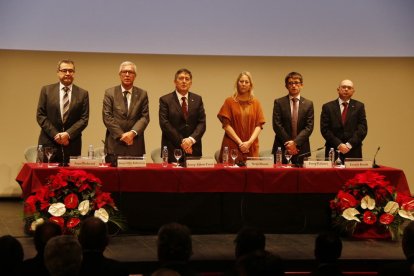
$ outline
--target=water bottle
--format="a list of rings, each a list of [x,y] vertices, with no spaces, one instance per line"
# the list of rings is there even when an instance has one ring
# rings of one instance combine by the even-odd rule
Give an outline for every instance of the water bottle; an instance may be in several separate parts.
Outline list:
[[[330,163],[331,161],[332,166],[334,166],[335,154],[334,148],[330,148],[328,156]]]
[[[42,145],[38,145],[37,151],[36,162],[39,167],[41,167],[43,163],[44,156],[43,147]]]
[[[229,151],[227,146],[225,146],[223,150],[222,157],[222,162],[224,166],[224,167],[228,167],[228,161],[229,155]]]
[[[164,146],[162,152],[162,165],[163,167],[167,167],[168,165],[168,150],[167,146]]]
[[[88,152],[88,159],[94,159],[94,150],[93,145],[89,145]]]
[[[282,167],[282,152],[281,147],[278,147],[276,153],[276,167]]]

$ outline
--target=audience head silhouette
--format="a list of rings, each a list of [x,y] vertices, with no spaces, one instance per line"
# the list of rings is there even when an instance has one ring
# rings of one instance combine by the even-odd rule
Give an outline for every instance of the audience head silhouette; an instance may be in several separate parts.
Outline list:
[[[82,257],[82,251],[81,246],[78,240],[74,236],[64,235],[59,235],[61,236],[56,236],[50,239],[47,243],[44,254],[45,265],[49,272],[53,276],[75,276],[79,275],[81,265]]]
[[[316,259],[321,262],[333,262],[340,258],[342,250],[342,242],[339,236],[336,232],[328,231],[330,232],[324,232],[319,234],[316,239],[315,242],[314,254]]]
[[[188,227],[184,225],[177,223],[169,223],[161,227],[158,233],[157,248],[158,246],[158,258],[160,262],[170,262],[174,261],[185,262],[189,261],[192,254],[192,246],[191,233]]]
[[[402,244],[402,248],[405,255],[407,259],[412,258],[414,258],[414,221],[412,221],[406,226],[403,233]]]
[[[282,260],[279,256],[264,250],[259,250],[246,254],[239,258],[236,264],[236,275],[243,276],[278,276],[284,275],[284,265]]]
[[[8,275],[20,275],[19,269],[21,269],[21,265],[23,261],[24,255],[23,249],[20,243],[17,239],[10,235],[6,235],[1,237],[0,238],[0,264],[1,274]]]
[[[248,253],[258,250],[265,250],[265,236],[263,232],[256,228],[250,227],[245,227],[239,231],[234,241],[235,245],[235,253],[236,259]]]
[[[96,217],[89,217],[83,221],[81,226],[80,231],[78,238],[83,250],[97,250],[103,252],[108,244],[109,240],[108,233],[107,224],[100,219]]]
[[[52,222],[45,222],[37,226],[34,235],[34,241],[35,247],[38,253],[39,254],[43,255],[44,251],[44,250],[49,239],[56,236],[61,235],[62,233],[61,227],[57,224]]]

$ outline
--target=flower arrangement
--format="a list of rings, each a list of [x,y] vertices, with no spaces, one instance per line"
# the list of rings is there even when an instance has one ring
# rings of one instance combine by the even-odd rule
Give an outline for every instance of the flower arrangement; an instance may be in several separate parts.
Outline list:
[[[414,213],[414,198],[397,192],[394,187],[389,182],[385,180],[385,176],[379,174],[368,170],[367,172],[355,175],[355,177],[347,181],[345,185],[338,192],[334,200],[329,203],[332,211],[333,226],[343,233],[352,234],[360,227],[366,229],[372,226],[377,229],[384,229],[389,232],[389,236],[394,240],[398,239],[402,234],[404,226],[410,221],[414,220],[413,211]]]
[[[94,216],[99,218],[106,223],[110,221],[119,229],[123,229],[124,225],[119,212],[110,194],[101,190],[102,185],[100,179],[82,170],[70,170],[62,169],[55,175],[50,176],[48,183],[26,199],[24,205],[24,214],[28,233],[34,232],[36,226],[48,220],[57,223],[62,229],[62,233],[78,235],[82,220],[90,216]]]

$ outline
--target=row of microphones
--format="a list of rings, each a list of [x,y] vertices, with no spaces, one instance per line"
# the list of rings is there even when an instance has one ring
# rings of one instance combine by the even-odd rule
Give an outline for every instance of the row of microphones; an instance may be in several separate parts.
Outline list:
[[[325,146],[321,146],[323,147],[320,147],[314,150],[310,151],[300,154],[297,156],[298,158],[314,153],[321,150],[325,148]]]

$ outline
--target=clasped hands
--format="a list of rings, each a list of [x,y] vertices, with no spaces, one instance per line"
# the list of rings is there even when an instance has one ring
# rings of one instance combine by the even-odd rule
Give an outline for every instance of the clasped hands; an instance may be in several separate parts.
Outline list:
[[[124,133],[121,135],[120,141],[124,142],[127,146],[133,145],[133,141],[135,136],[136,136],[134,132],[133,131],[129,131]]]
[[[299,153],[299,149],[296,147],[296,143],[292,140],[285,142],[284,147],[285,145],[285,148],[289,153],[293,155],[297,155]]]
[[[68,133],[66,132],[62,132],[57,134],[54,136],[54,141],[59,144],[65,146],[67,146],[69,143],[69,139],[70,137]]]
[[[192,149],[193,141],[189,138],[185,138],[182,140],[181,147],[185,152],[187,154],[192,154]]]
[[[242,153],[248,153],[251,145],[252,143],[250,141],[247,141],[239,143],[239,148]]]

